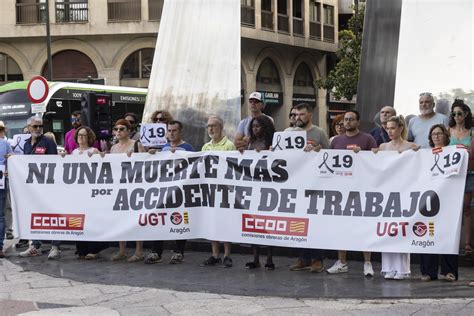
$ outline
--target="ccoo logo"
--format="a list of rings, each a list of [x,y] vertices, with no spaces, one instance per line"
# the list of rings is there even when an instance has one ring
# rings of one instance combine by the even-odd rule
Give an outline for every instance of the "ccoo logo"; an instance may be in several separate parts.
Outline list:
[[[422,237],[427,233],[428,229],[427,225],[422,222],[416,222],[413,226],[413,231],[416,236],[421,237]]]

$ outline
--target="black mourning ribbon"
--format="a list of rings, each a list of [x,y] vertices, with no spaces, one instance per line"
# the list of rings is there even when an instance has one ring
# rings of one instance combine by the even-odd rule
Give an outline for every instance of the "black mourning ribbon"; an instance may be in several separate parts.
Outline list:
[[[13,151],[15,151],[17,147],[23,152],[24,152],[24,147],[23,149],[20,145],[21,139],[21,137],[17,137],[16,142],[16,143],[13,147]]]
[[[277,147],[278,148],[281,150],[283,150],[283,149],[280,145],[281,139],[281,135],[277,135],[276,144],[272,149],[272,151],[275,151]]]
[[[151,142],[146,136],[146,130],[145,126],[140,127],[142,128],[142,134],[141,132],[142,136],[141,135],[140,140],[141,142],[144,138],[148,143],[152,143]]]
[[[439,154],[437,152],[434,156],[435,162],[433,166],[431,167],[430,171],[432,171],[436,168],[443,174],[445,173],[440,167],[438,164],[438,162],[440,158]]]
[[[321,169],[323,165],[324,165],[329,172],[334,173],[334,170],[332,169],[327,165],[327,161],[329,157],[328,152],[324,152],[323,157],[323,162],[317,167],[320,169]]]

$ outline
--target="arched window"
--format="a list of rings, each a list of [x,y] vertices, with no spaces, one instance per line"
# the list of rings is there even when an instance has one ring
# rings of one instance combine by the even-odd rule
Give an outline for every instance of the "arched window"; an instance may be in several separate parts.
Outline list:
[[[6,54],[0,53],[0,84],[3,84],[7,82],[14,81],[22,81],[23,79],[23,75],[20,68],[13,58]]]
[[[123,79],[146,79],[150,78],[153,61],[154,53],[154,49],[150,48],[144,48],[133,53],[129,55],[123,64],[121,69],[120,78]]]
[[[306,63],[301,63],[298,67],[295,74],[294,82],[294,86],[305,87],[314,87],[313,82],[313,78],[311,72],[309,68]]]
[[[280,79],[278,71],[274,63],[270,58],[266,58],[261,64],[257,73],[257,83],[268,84],[280,85]]]
[[[97,78],[98,74],[95,65],[89,57],[80,51],[72,50],[65,50],[57,53],[52,56],[53,66],[53,80],[70,81],[77,81],[78,79]],[[48,63],[46,62],[42,72],[43,76],[48,77]]]

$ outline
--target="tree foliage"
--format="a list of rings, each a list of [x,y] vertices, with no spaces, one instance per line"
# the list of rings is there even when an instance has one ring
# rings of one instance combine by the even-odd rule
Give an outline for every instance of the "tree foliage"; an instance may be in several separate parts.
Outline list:
[[[331,70],[326,78],[316,80],[315,83],[318,87],[334,91],[333,96],[338,100],[343,97],[348,100],[352,100],[353,96],[357,94],[357,90],[362,41],[362,37],[364,17],[364,5],[359,5],[354,7],[354,15],[348,20],[348,29],[339,31],[339,47],[336,52],[337,62],[335,68]]]

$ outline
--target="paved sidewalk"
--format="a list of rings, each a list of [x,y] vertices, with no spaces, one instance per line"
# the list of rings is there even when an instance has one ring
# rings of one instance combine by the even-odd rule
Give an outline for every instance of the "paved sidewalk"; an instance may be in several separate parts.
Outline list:
[[[119,263],[112,263],[105,259],[94,262],[87,262],[74,259],[72,246],[66,246],[72,249],[63,252],[63,257],[58,261],[47,261],[46,256],[24,259],[18,257],[12,249],[8,250],[9,259],[0,259],[0,315],[56,315],[60,314],[77,315],[163,315],[167,314],[198,315],[236,314],[281,315],[305,314],[352,315],[472,315],[474,310],[473,296],[474,289],[467,287],[467,279],[452,284],[442,281],[423,283],[416,281],[385,281],[378,277],[367,279],[358,271],[344,275],[334,276],[304,272],[288,272],[287,265],[294,259],[279,257],[274,258],[278,268],[274,271],[250,271],[243,269],[243,264],[251,256],[234,256],[235,267],[228,269],[217,267],[199,268],[198,263],[208,257],[208,253],[191,252],[186,255],[186,262],[177,266],[170,265],[166,262],[154,265]],[[379,297],[368,296],[350,300],[341,295],[336,299],[313,294],[314,289],[328,287],[332,284],[340,288],[347,287],[347,293],[361,292],[360,284],[375,285],[380,284],[385,284]],[[421,292],[428,284],[437,298],[414,299],[410,298],[381,299],[384,294],[407,284],[414,292]],[[286,288],[291,295],[274,295],[273,287]],[[460,289],[465,293],[463,298],[439,298],[448,296]],[[224,294],[227,287],[241,290],[241,295]],[[110,249],[104,256],[109,256],[116,249]],[[172,286],[173,278],[179,286]],[[357,263],[350,263],[358,270]],[[209,285],[213,292],[209,294]],[[310,279],[309,283],[301,282]]]

